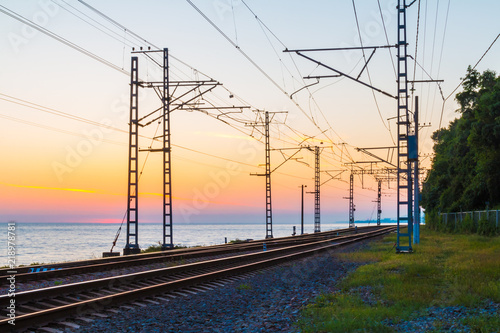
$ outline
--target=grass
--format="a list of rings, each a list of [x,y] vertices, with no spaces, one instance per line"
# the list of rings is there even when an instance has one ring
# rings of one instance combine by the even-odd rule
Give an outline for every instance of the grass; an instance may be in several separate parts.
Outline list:
[[[490,332],[498,332],[500,325],[500,319],[498,316],[486,315],[481,316],[465,318],[462,322],[467,325],[471,328],[471,332],[479,332],[483,333]]]
[[[462,220],[458,219],[456,222],[452,214],[448,222],[440,215],[436,212],[430,212],[425,216],[427,228],[437,231],[450,233],[473,234],[477,234],[485,236],[496,236],[500,235],[500,226],[497,225],[496,219],[494,214],[489,215],[489,218],[483,217],[478,220],[467,214]]]
[[[42,262],[33,262],[28,265],[19,265],[18,267],[34,266],[38,266],[46,264]]]
[[[239,238],[235,238],[237,239],[231,240],[227,243],[232,244],[238,244],[247,242],[244,240],[240,240]]]
[[[302,332],[392,332],[392,328],[383,322],[397,322],[425,314],[425,309],[431,306],[446,306],[461,305],[469,307],[479,307],[488,299],[500,304],[500,237],[487,237],[476,235],[456,235],[432,231],[423,227],[421,233],[421,244],[415,245],[413,254],[396,254],[393,247],[397,236],[391,235],[372,243],[369,249],[351,253],[344,253],[336,255],[342,259],[366,264],[361,266],[340,283],[340,292],[320,296],[315,303],[303,310],[298,326]],[[490,316],[465,318],[474,332],[491,332],[490,327],[498,327],[500,319]]]
[[[239,285],[235,288],[239,291],[247,290],[251,290],[252,288],[249,284],[243,283]]]
[[[158,245],[152,245],[145,249],[141,249],[141,253],[146,253],[157,252],[162,251],[162,246],[161,242],[158,242]],[[177,245],[174,245],[173,249],[179,249],[186,248],[188,247],[180,244],[175,244]]]

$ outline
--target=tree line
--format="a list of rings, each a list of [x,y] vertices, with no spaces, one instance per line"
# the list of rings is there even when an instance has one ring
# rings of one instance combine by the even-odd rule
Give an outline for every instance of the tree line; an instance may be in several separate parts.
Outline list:
[[[469,67],[463,85],[463,91],[456,95],[456,99],[460,106],[458,110],[460,117],[451,122],[448,127],[435,131],[432,136],[434,143],[434,157],[432,161],[432,166],[423,184],[421,205],[426,211],[426,215],[435,215],[439,212],[455,212],[499,208],[500,204],[500,78],[494,71],[488,70],[481,73]]]

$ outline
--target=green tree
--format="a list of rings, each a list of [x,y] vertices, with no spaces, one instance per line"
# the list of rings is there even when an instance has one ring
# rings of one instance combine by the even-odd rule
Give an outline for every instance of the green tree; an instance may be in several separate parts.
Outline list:
[[[429,212],[435,211],[450,212],[464,210],[484,209],[486,201],[490,203],[490,207],[500,204],[500,78],[495,72],[487,70],[482,74],[469,67],[463,85],[463,91],[455,96],[460,106],[459,112],[462,116],[450,123],[449,128],[441,129],[433,133],[435,155],[432,163],[432,167],[423,185],[422,198],[422,206]]]

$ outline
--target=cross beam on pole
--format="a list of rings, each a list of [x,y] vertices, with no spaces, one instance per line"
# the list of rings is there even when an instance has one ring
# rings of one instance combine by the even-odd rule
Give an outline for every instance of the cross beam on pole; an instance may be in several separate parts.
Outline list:
[[[376,147],[360,148],[356,148],[356,150],[376,159],[381,162],[387,163],[395,168],[398,167],[392,162],[394,155],[395,150],[396,152],[397,146],[392,146],[390,147]],[[369,151],[370,150],[384,150],[382,149],[387,149],[387,157],[383,158]]]

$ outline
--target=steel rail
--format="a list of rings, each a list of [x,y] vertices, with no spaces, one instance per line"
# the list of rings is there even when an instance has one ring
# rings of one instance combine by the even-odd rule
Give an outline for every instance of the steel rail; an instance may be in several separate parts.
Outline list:
[[[394,230],[394,227],[385,227],[375,231],[342,237],[344,239],[324,240],[280,249],[228,258],[211,260],[206,262],[197,263],[151,271],[131,274],[118,277],[96,280],[24,292],[16,294],[16,303],[29,302],[57,297],[61,297],[65,294],[72,295],[80,291],[99,290],[104,285],[108,288],[114,288],[126,286],[144,279],[147,275],[149,279],[161,276],[165,278],[165,272],[170,272],[174,280],[141,287],[137,289],[129,290],[105,296],[96,297],[92,299],[85,300],[21,315],[16,318],[16,330],[40,325],[71,316],[77,316],[90,311],[100,311],[111,304],[115,305],[126,302],[188,287],[227,277],[261,269],[270,266],[297,259],[331,249],[350,244],[366,239],[379,236]],[[173,275],[188,272],[193,271],[202,272],[193,276],[177,278]],[[0,330],[11,327],[8,323],[9,319],[0,320]],[[212,268],[216,262],[224,263],[227,267],[218,267],[208,273],[205,269]],[[2,295],[0,304],[9,298]],[[22,304],[20,309],[24,309]],[[123,284],[114,284],[119,282]]]
[[[73,293],[85,290],[107,287],[114,287],[142,280],[169,275],[188,273],[198,269],[205,269],[207,268],[214,269],[218,266],[247,261],[260,257],[271,257],[277,253],[286,253],[292,251],[298,251],[313,247],[320,246],[326,243],[339,240],[355,239],[364,234],[358,234],[339,237],[339,238],[317,241],[304,244],[294,245],[273,250],[263,251],[255,253],[241,255],[225,258],[215,259],[177,266],[132,273],[118,276],[114,276],[93,280],[67,284],[51,287],[20,292],[16,293],[16,301],[20,302],[33,300],[52,296],[54,294],[60,295]],[[379,232],[379,230],[364,233],[366,234]],[[6,295],[0,296],[0,301],[6,297]]]
[[[45,268],[51,268],[79,266],[90,265],[105,262],[129,261],[133,258],[137,258],[170,256],[172,254],[189,253],[229,246],[236,246],[244,244],[242,243],[236,243],[234,244],[222,244],[202,247],[198,247],[183,249],[174,249],[172,250],[155,252],[124,256],[103,258],[78,261],[49,264],[38,265],[34,265],[19,267],[17,269],[19,273],[29,272],[27,271],[32,268],[36,269],[44,267]],[[340,233],[352,231],[352,229],[346,228],[344,229],[333,230],[324,232],[325,234],[333,232],[340,232]],[[298,237],[303,237],[301,236],[289,236],[272,239],[273,241],[282,240]],[[5,268],[7,269],[0,269],[0,277],[8,274],[6,272],[11,269]],[[266,240],[253,241],[253,244],[264,241]],[[305,234],[304,237],[305,237],[317,234]],[[371,228],[369,227],[361,227],[358,229],[367,228]]]
[[[107,258],[67,263],[47,265],[30,266],[17,269],[16,282],[23,282],[49,279],[80,274],[104,271],[161,262],[200,258],[218,255],[261,249],[265,242],[268,249],[287,245],[307,242],[311,239],[315,239],[329,237],[333,234],[339,235],[356,231],[351,228],[342,229],[298,236],[290,236],[274,239],[269,241],[263,240],[233,244],[226,244],[200,248],[175,250],[119,257]],[[8,283],[7,278],[11,274],[7,274],[8,270],[0,270],[0,285]],[[365,226],[357,229],[358,232],[376,228],[376,226]],[[36,272],[36,269],[45,268],[49,270]],[[30,273],[29,269],[35,271]]]

